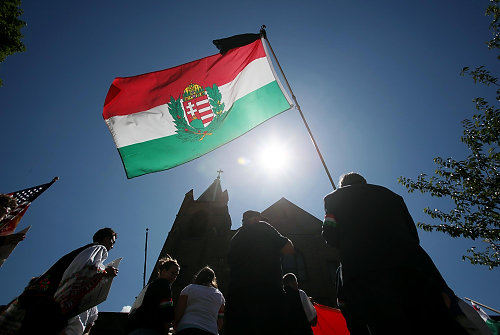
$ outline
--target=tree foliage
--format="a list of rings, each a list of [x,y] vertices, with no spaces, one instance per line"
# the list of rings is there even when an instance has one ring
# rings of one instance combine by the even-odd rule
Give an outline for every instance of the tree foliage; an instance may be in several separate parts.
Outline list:
[[[22,52],[26,50],[25,46],[21,40],[23,36],[20,29],[27,25],[25,22],[19,19],[19,17],[23,12],[20,8],[21,0],[0,0],[0,64],[6,59],[6,57],[17,52]],[[2,86],[2,81],[0,78],[0,86]]]
[[[404,177],[399,177],[398,181],[405,186],[410,193],[416,190],[422,193],[427,193],[434,197],[451,199],[454,205],[452,209],[448,211],[437,209],[424,208],[424,212],[434,219],[439,219],[443,223],[435,225],[419,222],[418,226],[426,231],[437,231],[445,233],[453,237],[462,237],[474,240],[480,239],[484,242],[480,248],[473,246],[461,258],[475,264],[485,265],[492,269],[500,265],[500,154],[499,150],[500,142],[500,113],[497,106],[500,99],[500,91],[497,77],[483,66],[472,69],[465,67],[461,70],[461,76],[469,76],[475,83],[496,88],[496,101],[492,104],[480,97],[473,99],[476,111],[472,118],[462,121],[464,129],[461,140],[468,148],[470,153],[464,160],[456,160],[452,158],[444,159],[440,157],[434,158],[434,162],[437,166],[433,177],[421,173],[415,181]],[[490,27],[494,36],[487,43],[488,48],[495,50],[500,49],[500,28],[499,23],[500,15],[499,0],[491,0],[485,14],[493,18]]]

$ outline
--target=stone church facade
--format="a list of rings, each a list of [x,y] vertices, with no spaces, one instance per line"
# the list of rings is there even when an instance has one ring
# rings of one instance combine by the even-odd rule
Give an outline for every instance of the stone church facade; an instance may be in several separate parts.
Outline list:
[[[205,265],[209,265],[216,273],[220,290],[225,294],[227,290],[229,278],[229,268],[227,264],[227,254],[230,240],[237,230],[231,230],[231,219],[228,209],[228,202],[229,198],[227,190],[222,191],[219,176],[196,201],[192,190],[187,192],[160,254],[158,259],[168,254],[177,259],[181,267],[180,275],[172,286],[174,297],[178,296],[180,290],[190,283],[195,273]],[[288,237],[294,245],[296,251],[294,255],[288,255],[282,258],[282,265],[283,273],[294,272],[298,278],[300,287],[310,296],[319,303],[335,307],[336,294],[335,283],[335,272],[338,265],[338,256],[333,249],[326,245],[321,235],[321,221],[286,199],[282,198],[268,208],[261,211],[264,216],[269,219],[269,223],[283,235]],[[157,270],[155,266],[149,280],[154,280],[157,276]]]

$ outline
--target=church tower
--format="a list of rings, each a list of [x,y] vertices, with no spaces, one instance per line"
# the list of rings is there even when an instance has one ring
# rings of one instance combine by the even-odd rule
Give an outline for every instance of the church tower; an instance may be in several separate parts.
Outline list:
[[[224,291],[224,284],[229,273],[226,260],[228,243],[235,232],[231,232],[231,220],[228,210],[228,190],[222,191],[219,170],[219,175],[207,189],[195,201],[192,189],[187,192],[163,247],[158,259],[163,258],[167,254],[178,260],[181,268],[179,276],[172,287],[173,295],[177,296],[181,289],[191,283],[195,273],[205,265],[209,265],[215,272],[220,284],[220,289]],[[156,264],[150,277],[149,282],[157,278],[157,271]]]

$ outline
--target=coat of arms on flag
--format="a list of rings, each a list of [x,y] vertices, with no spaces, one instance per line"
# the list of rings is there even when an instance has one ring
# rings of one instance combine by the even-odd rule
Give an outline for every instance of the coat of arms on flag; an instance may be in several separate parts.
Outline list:
[[[186,141],[204,140],[205,136],[213,134],[223,120],[222,116],[225,104],[221,102],[222,99],[221,94],[216,84],[212,87],[206,87],[204,90],[199,84],[189,84],[184,90],[179,100],[171,96],[171,100],[168,104],[169,111],[173,118],[176,128],[176,132],[181,140]]]
[[[182,102],[183,108],[186,116],[190,125],[198,129],[203,128],[210,124],[214,117],[214,114],[210,105],[208,96],[205,90],[200,86],[196,84],[190,84],[184,91]]]

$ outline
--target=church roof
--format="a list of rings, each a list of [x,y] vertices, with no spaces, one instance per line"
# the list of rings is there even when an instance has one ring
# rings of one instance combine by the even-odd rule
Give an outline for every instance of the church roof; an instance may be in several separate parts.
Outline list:
[[[262,215],[270,220],[269,223],[283,234],[316,234],[321,233],[322,221],[290,201],[283,197],[263,211],[262,210]]]
[[[287,199],[283,197],[277,201],[262,212],[262,215],[270,214],[275,211],[283,211],[285,208],[295,214],[292,215],[300,215],[308,218],[309,220],[318,222],[322,225],[322,221],[303,209]]]
[[[220,181],[220,177],[217,177],[214,181],[200,196],[197,200],[198,201],[227,201],[227,190],[223,192],[221,186]]]

